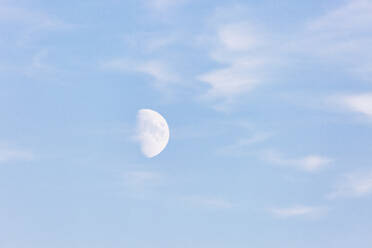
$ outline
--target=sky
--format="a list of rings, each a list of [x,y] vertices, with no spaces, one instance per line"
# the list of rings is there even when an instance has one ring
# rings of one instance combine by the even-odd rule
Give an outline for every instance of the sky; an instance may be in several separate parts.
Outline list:
[[[333,248],[371,248],[372,242],[372,0],[259,1],[185,0],[122,0],[90,1],[0,0],[0,247],[5,248],[244,248]],[[135,137],[137,111],[141,109],[151,109],[161,114],[167,121],[170,131],[169,144],[160,154],[152,158],[144,156]]]

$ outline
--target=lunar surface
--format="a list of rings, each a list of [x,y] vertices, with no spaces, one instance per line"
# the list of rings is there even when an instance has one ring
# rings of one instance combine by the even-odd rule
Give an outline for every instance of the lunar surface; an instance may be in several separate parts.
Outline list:
[[[140,144],[142,153],[147,157],[151,158],[156,156],[164,150],[168,143],[170,134],[168,125],[164,117],[157,112],[150,109],[140,109],[137,114],[137,137]]]

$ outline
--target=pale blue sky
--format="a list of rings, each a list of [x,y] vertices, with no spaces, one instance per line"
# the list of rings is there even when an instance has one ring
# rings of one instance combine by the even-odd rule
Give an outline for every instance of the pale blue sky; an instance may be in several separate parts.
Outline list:
[[[258,1],[134,0],[82,1],[0,0],[0,248],[115,248],[119,247],[138,248],[329,248],[372,247],[372,0],[322,1]],[[134,138],[137,110],[149,107],[166,117],[170,130],[170,141],[165,150],[151,160],[143,156]]]

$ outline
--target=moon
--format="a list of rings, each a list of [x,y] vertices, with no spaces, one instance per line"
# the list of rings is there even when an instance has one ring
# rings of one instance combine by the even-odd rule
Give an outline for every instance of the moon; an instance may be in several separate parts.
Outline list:
[[[168,143],[170,135],[169,128],[167,123],[165,119],[162,115],[155,111],[150,109],[140,109],[137,114],[137,137],[140,144],[142,153],[147,157],[151,158],[156,156],[164,150]]]

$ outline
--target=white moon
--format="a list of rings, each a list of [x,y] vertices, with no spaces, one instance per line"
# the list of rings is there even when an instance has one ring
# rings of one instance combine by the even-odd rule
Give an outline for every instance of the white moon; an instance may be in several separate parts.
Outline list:
[[[142,153],[147,157],[151,158],[157,155],[164,150],[169,140],[169,128],[167,123],[165,119],[158,112],[148,109],[140,109],[137,114],[137,137],[140,143]]]

